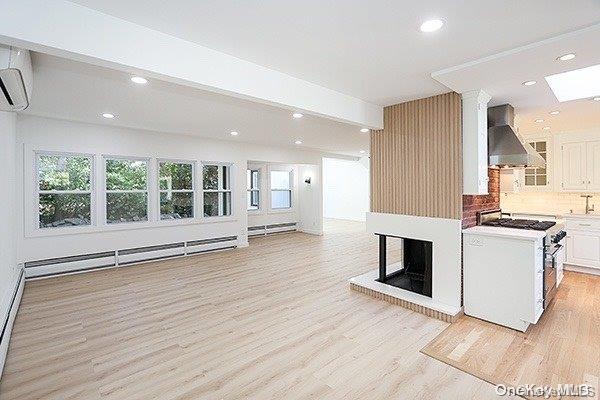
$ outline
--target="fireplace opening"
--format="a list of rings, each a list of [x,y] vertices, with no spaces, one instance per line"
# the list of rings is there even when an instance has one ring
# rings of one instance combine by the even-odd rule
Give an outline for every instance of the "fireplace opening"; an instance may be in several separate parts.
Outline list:
[[[393,286],[426,296],[432,297],[432,262],[433,242],[410,238],[397,238],[402,240],[402,260],[399,266],[396,266],[395,271],[388,273],[387,256],[387,240],[388,236],[379,234],[379,277],[378,281]]]

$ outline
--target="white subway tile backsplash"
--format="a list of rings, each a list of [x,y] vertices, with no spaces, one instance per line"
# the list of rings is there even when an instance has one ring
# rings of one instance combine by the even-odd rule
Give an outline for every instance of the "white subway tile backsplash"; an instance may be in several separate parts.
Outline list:
[[[561,215],[571,212],[585,212],[585,199],[580,197],[583,193],[538,192],[523,192],[521,193],[502,193],[500,196],[500,206],[504,212]],[[600,193],[589,193],[595,196],[590,199],[590,203],[600,207]]]

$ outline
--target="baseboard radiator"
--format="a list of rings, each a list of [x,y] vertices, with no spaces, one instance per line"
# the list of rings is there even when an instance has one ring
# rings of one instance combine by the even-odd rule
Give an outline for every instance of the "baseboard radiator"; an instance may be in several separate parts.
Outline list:
[[[24,270],[21,266],[18,276],[13,286],[9,289],[4,298],[0,299],[2,301],[1,308],[3,310],[2,314],[0,340],[0,378],[2,373],[8,349],[12,329],[20,303],[23,291],[25,278]]]
[[[238,244],[236,235],[223,237],[188,241],[141,247],[122,249],[111,251],[70,256],[31,261],[25,262],[25,277],[30,278],[38,278],[52,276],[60,274],[81,272],[98,269],[115,267],[176,257],[188,256],[205,252],[235,248]]]
[[[297,231],[297,225],[296,221],[291,223],[287,223],[264,225],[260,225],[256,226],[248,227],[248,237],[255,236],[262,236],[275,233],[289,232],[293,231]]]

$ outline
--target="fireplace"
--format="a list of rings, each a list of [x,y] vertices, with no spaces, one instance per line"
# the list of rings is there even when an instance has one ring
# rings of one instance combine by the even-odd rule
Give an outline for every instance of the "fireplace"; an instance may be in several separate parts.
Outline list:
[[[402,240],[402,263],[401,268],[388,274],[387,255],[387,240],[389,235],[379,234],[379,282],[426,296],[432,298],[432,276],[433,254],[433,242],[411,238],[393,237]]]

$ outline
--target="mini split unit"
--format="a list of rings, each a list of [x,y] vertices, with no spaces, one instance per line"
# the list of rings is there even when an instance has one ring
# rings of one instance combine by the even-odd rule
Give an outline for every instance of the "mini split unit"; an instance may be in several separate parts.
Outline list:
[[[0,46],[0,111],[18,111],[26,109],[30,103],[32,88],[32,68],[30,51],[17,48]]]

